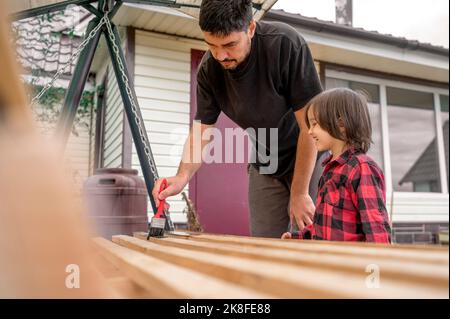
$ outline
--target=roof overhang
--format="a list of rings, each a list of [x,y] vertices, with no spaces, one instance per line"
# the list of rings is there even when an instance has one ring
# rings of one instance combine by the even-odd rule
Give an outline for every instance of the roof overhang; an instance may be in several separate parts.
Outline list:
[[[116,25],[124,27],[133,27],[139,29],[189,38],[203,40],[203,35],[198,24],[199,8],[201,4],[202,0],[122,0],[123,4],[114,17],[113,21]],[[68,0],[64,1],[50,0],[5,0],[13,19],[19,19],[35,15],[38,13],[43,14],[57,10],[62,10],[71,5],[83,5],[90,4],[97,6],[97,0]],[[278,0],[253,0],[254,14],[255,20],[260,20],[272,7]],[[102,37],[91,70],[95,72],[100,68],[107,53],[106,45]]]
[[[449,79],[449,61],[448,57],[420,51],[404,49],[390,46],[390,45],[374,43],[367,40],[355,40],[340,36],[335,36],[320,34],[306,30],[299,30],[309,44],[313,55],[315,59],[333,64],[341,65],[389,74],[393,74],[408,77],[443,83],[448,83]]]
[[[84,5],[97,2],[96,0],[26,0],[5,0],[6,4],[11,14],[17,17],[21,17],[24,14],[42,14],[55,9],[60,10],[69,5]],[[199,14],[199,10],[202,0],[121,0],[125,3],[132,3],[144,6],[156,6],[168,8],[182,12],[193,17],[198,18]],[[255,19],[257,20],[261,19],[264,14],[279,0],[253,0],[254,14]]]
[[[315,60],[323,61],[328,63],[396,75],[426,80],[445,84],[449,84],[449,50],[445,48],[380,34],[350,27],[339,25],[329,22],[280,11],[273,10],[263,18],[267,21],[277,21],[287,23],[296,28],[309,44]]]

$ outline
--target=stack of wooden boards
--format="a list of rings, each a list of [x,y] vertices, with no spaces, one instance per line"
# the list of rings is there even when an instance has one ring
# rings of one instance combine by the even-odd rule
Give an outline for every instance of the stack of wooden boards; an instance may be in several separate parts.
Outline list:
[[[167,234],[165,238],[152,238],[147,242],[145,233],[137,233],[133,236],[114,236],[111,241],[100,238],[93,239],[101,264],[100,270],[115,287],[123,297],[166,298],[250,298],[402,298],[449,298],[449,247],[384,245],[267,239],[193,233]]]

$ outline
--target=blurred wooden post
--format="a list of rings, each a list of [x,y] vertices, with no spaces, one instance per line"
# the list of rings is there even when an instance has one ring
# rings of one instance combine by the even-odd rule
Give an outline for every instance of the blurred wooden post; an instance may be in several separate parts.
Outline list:
[[[46,145],[35,129],[30,108],[27,101],[24,88],[19,76],[20,72],[11,47],[10,30],[5,13],[4,2],[0,0],[0,60],[2,64],[2,71],[0,75],[0,283],[0,298],[92,298],[113,296],[95,269],[92,257],[88,226],[81,212],[81,208],[73,193],[69,180],[64,175],[62,165],[58,161],[56,148],[50,145]]]

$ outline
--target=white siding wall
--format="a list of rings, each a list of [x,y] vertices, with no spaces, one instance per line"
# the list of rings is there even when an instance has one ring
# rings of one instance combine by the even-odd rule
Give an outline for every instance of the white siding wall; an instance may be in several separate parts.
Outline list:
[[[105,75],[109,78],[107,79],[106,98],[106,108],[104,134],[103,155],[103,167],[108,168],[122,168],[123,137],[123,121],[124,109],[121,96],[115,75],[114,69],[110,61],[109,52],[105,57],[107,62],[101,67],[97,73],[97,83],[101,83]],[[122,49],[125,51],[127,41],[125,29],[123,28],[119,28],[120,36],[122,40]]]
[[[123,103],[112,66],[108,67],[108,81],[106,95],[106,105],[104,141],[104,167],[109,168],[118,168],[122,166],[122,151],[123,147],[122,143],[123,123]]]
[[[78,189],[82,189],[84,183],[89,176],[89,169],[90,147],[90,130],[84,126],[78,126],[77,129],[78,136],[71,134],[66,149],[65,156],[66,160],[69,164],[73,171],[73,179]]]
[[[168,36],[136,30],[135,85],[138,99],[160,177],[175,176],[181,158],[182,149],[189,132],[190,112],[190,95],[191,49],[205,49],[202,42],[198,41]],[[186,217],[182,214],[185,204],[180,195],[169,200],[173,222],[186,222]],[[133,145],[133,168],[140,170],[139,160],[136,151]]]
[[[97,120],[96,113],[95,109],[92,113],[91,123],[90,134],[90,141],[89,139],[90,144],[89,157],[88,168],[88,172],[89,176],[93,175],[94,171],[95,171],[96,167],[94,167],[95,151],[95,145],[96,135],[95,137],[96,131],[96,118]],[[94,102],[97,108],[98,108],[97,102],[98,98],[97,94],[96,94],[94,100],[95,98]]]
[[[65,147],[64,161],[77,191],[82,191],[83,184],[89,175],[89,162],[91,145],[90,144],[90,128],[83,125],[77,125],[75,130],[77,134],[71,133],[68,141]],[[44,121],[38,121],[38,127],[45,139],[52,140],[54,136],[56,127],[56,123]],[[89,119],[85,120],[89,122]]]

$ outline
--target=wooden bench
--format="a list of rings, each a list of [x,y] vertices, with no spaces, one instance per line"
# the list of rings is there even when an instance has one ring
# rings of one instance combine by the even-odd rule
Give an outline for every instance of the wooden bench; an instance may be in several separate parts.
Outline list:
[[[127,289],[121,291],[123,297],[168,298],[365,298],[448,298],[448,266],[449,252],[447,247],[400,245],[387,246],[361,243],[343,243],[268,239],[192,233],[172,234],[163,239],[152,238],[147,242],[145,233],[137,233],[133,236],[114,236],[111,241],[99,238],[93,239],[97,250],[104,260],[122,274],[117,282],[123,284]]]

